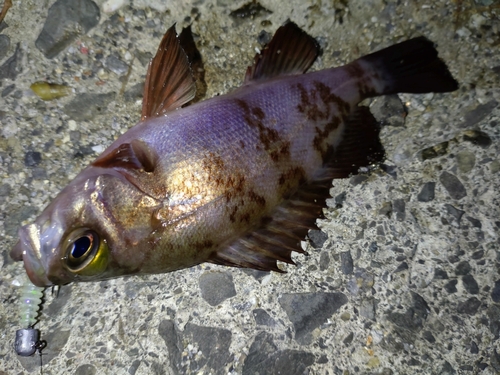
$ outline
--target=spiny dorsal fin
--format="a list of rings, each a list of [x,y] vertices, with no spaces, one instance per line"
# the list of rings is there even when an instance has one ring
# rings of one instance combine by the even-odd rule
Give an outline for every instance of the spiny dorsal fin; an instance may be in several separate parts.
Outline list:
[[[253,66],[248,67],[245,77],[245,83],[252,81],[266,79],[282,75],[291,75],[304,73],[312,64],[320,52],[319,46],[315,39],[298,27],[295,23],[288,21],[285,25],[281,26],[275,33],[270,43],[262,50],[260,54],[256,54]]]
[[[154,58],[150,62],[146,78],[141,118],[142,121],[150,117],[161,116],[167,112],[180,107],[194,98],[196,89],[195,82],[192,75],[188,59],[180,44],[175,31],[175,24],[165,33]]]
[[[146,172],[153,172],[155,168],[158,158],[157,154],[143,141],[137,139],[130,142],[122,144],[110,152],[103,156],[101,156],[94,161],[92,165],[97,167],[106,168],[113,168],[138,170],[142,170]]]
[[[192,74],[196,84],[196,94],[195,98],[191,102],[191,104],[200,100],[205,96],[207,89],[207,85],[205,81],[205,71],[203,62],[202,57],[199,51],[196,46],[191,28],[191,24],[187,27],[183,28],[179,36],[179,41],[182,48],[186,54],[191,67]]]
[[[209,261],[213,263],[230,266],[251,268],[260,270],[284,272],[278,268],[277,261],[293,264],[290,254],[294,252],[305,253],[300,246],[300,241],[304,240],[308,230],[316,228],[316,220],[322,216],[322,211],[326,206],[326,200],[330,197],[330,190],[333,178],[345,178],[357,173],[359,168],[382,160],[384,155],[383,149],[379,139],[379,126],[367,107],[358,107],[346,121],[346,129],[341,143],[326,162],[323,169],[314,181],[304,185],[288,200],[278,207],[273,214],[261,227],[241,238],[236,240],[225,248],[213,254]]]

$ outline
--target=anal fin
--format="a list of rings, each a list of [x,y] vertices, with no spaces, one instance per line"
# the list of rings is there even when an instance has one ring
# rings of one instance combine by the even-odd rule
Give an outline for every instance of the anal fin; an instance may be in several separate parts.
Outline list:
[[[343,140],[328,160],[314,181],[300,187],[297,192],[275,209],[273,216],[264,221],[260,227],[213,254],[209,261],[213,263],[230,266],[250,268],[266,271],[284,272],[277,266],[277,261],[294,264],[291,258],[292,252],[304,253],[299,242],[304,239],[310,229],[316,229],[316,220],[321,217],[332,186],[332,180],[336,178],[345,178],[357,173],[360,167],[365,166],[382,161],[384,155],[383,148],[379,140],[379,126],[367,107],[358,107],[346,122],[346,127]]]

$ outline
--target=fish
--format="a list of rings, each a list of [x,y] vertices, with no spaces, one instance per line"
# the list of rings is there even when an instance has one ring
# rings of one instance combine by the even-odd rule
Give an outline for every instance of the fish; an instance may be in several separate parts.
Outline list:
[[[278,28],[269,44],[256,54],[253,65],[248,67],[242,86],[229,93],[194,103],[196,82],[186,52],[193,46],[178,37],[174,25],[167,30],[147,70],[140,122],[122,135],[67,185],[33,222],[19,228],[19,238],[9,254],[15,261],[22,261],[31,281],[39,287],[101,280],[130,275],[167,273],[207,262],[220,265],[283,272],[278,262],[293,264],[292,253],[304,253],[300,243],[321,216],[329,198],[333,179],[349,177],[361,168],[380,162],[385,154],[379,138],[380,127],[367,107],[358,104],[366,98],[397,93],[444,93],[456,90],[458,85],[431,41],[421,35],[359,58],[341,67],[306,72],[321,52],[317,41],[290,20]]]

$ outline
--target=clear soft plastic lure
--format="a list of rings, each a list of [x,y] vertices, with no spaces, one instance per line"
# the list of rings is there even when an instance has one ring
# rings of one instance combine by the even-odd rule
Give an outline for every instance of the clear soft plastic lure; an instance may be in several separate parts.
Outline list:
[[[20,317],[20,324],[23,328],[16,331],[15,346],[16,353],[21,356],[32,356],[38,349],[39,353],[46,346],[46,342],[40,340],[40,330],[33,328],[37,322],[41,303],[44,295],[43,292],[43,288],[40,288],[33,285],[26,275],[23,275],[21,282],[21,295],[19,307]]]

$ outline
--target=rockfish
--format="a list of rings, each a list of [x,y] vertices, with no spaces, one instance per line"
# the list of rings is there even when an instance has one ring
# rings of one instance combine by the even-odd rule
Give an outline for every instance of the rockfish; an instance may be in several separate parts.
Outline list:
[[[38,286],[65,284],[74,281],[96,281],[126,275],[170,272],[205,262],[280,272],[277,261],[292,263],[291,252],[303,252],[299,244],[321,215],[333,178],[346,178],[362,167],[381,160],[383,154],[377,123],[367,108],[357,104],[365,98],[396,93],[451,92],[459,87],[431,42],[424,37],[414,38],[360,58],[344,66],[304,74],[318,56],[319,48],[315,40],[291,21],[278,29],[269,45],[255,57],[255,62],[247,71],[243,85],[229,94],[216,97],[181,108],[195,97],[195,81],[183,46],[191,43],[179,41],[174,26],[167,31],[148,69],[144,92],[141,121],[121,136],[59,193],[35,221],[19,229],[19,240],[10,253],[13,259],[22,260],[32,283]]]

